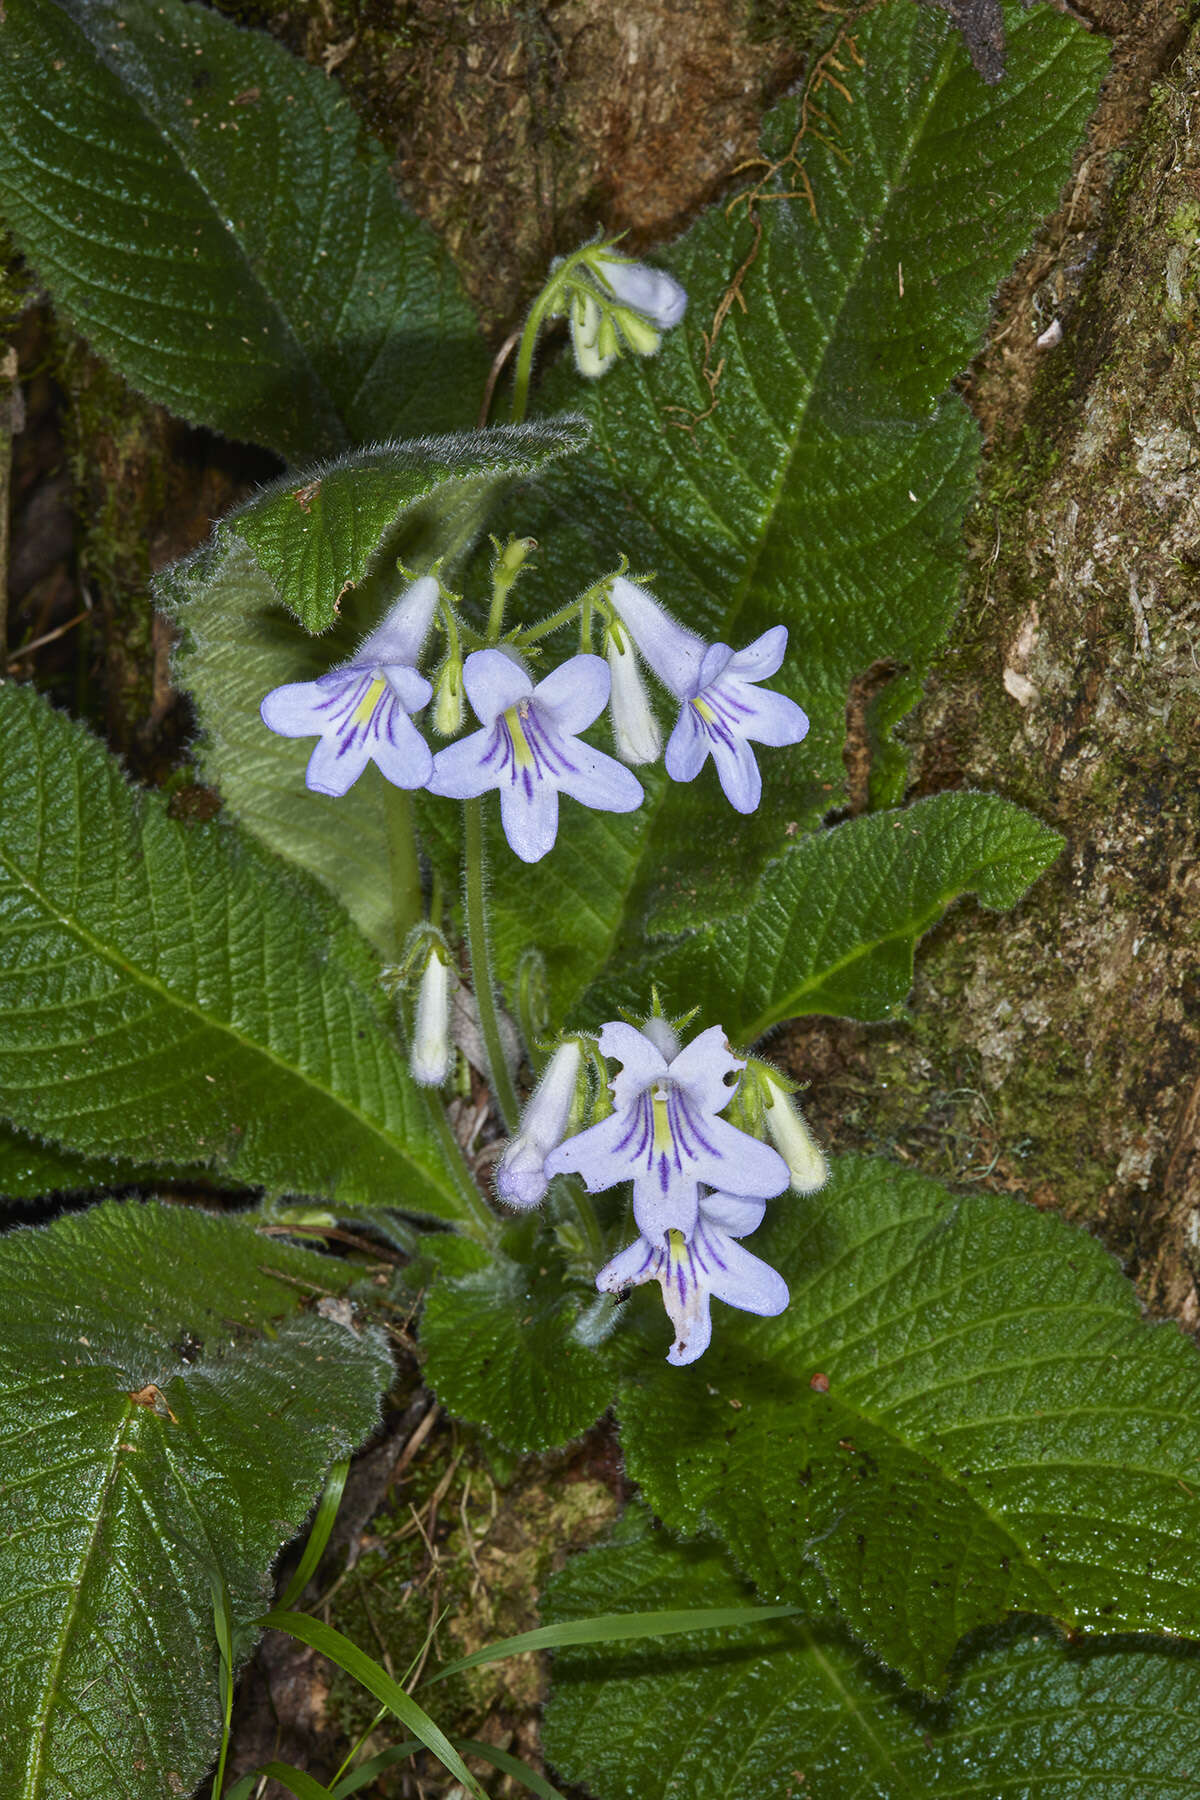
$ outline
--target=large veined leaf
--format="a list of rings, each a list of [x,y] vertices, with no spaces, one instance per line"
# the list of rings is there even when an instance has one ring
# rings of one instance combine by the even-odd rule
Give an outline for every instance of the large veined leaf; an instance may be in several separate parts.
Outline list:
[[[199,767],[248,830],[328,885],[385,957],[398,952],[388,880],[387,786],[373,767],[340,800],[309,793],[303,779],[313,740],[284,740],[267,731],[258,712],[264,694],[281,683],[313,678],[347,657],[402,584],[395,564],[424,568],[440,557],[453,560],[480,530],[488,503],[508,483],[534,473],[551,459],[579,451],[587,441],[587,427],[572,417],[525,426],[377,447],[276,485],[219,524],[209,545],[197,556],[159,576],[158,597],[184,630],[176,674],[195,699],[203,731]]]
[[[1161,1800],[1192,1790],[1200,1776],[1193,1718],[1200,1701],[1200,1662],[1194,1649],[1122,1641],[1070,1651],[1044,1623],[993,1636],[957,1665],[952,1692],[940,1706],[918,1701],[857,1648],[834,1623],[781,1622],[672,1639],[557,1651],[543,1739],[550,1762],[564,1781],[579,1782],[598,1800],[712,1800],[956,1800],[967,1794],[1013,1800]],[[742,1605],[752,1596],[710,1546],[680,1547],[635,1519],[623,1522],[624,1542],[578,1555],[552,1583],[542,1611],[548,1623],[624,1610]]]
[[[809,1600],[814,1566],[862,1641],[913,1685],[937,1688],[960,1636],[1013,1610],[1045,1613],[1082,1632],[1153,1631],[1200,1637],[1200,1358],[1174,1327],[1143,1321],[1134,1292],[1108,1254],[1078,1228],[1002,1196],[962,1196],[878,1160],[843,1158],[820,1195],[777,1202],[749,1247],[781,1270],[793,1290],[788,1312],[767,1322],[719,1309],[712,1349],[691,1369],[650,1368],[627,1385],[620,1409],[628,1468],[658,1515],[683,1532],[716,1531],[766,1595]]]
[[[375,438],[464,426],[473,418],[486,361],[471,312],[447,257],[396,196],[382,148],[367,138],[335,85],[261,33],[243,30],[205,8],[170,0],[11,0],[0,17],[0,212],[48,288],[99,352],[146,394],[184,417],[300,460]]]
[[[439,1278],[426,1299],[419,1328],[425,1379],[451,1414],[483,1426],[507,1448],[521,1454],[552,1449],[584,1434],[611,1402],[616,1387],[623,1341],[604,1328],[613,1302],[564,1279],[557,1255],[546,1246],[530,1266],[499,1258],[462,1276]]]
[[[223,1578],[236,1618],[264,1610],[270,1562],[304,1519],[330,1463],[350,1452],[374,1425],[392,1365],[382,1336],[317,1317],[303,1303],[346,1291],[349,1267],[259,1235],[252,1216],[219,1218],[180,1208],[110,1202],[41,1230],[18,1229],[0,1241],[0,1415],[0,1768],[6,1800],[151,1800],[192,1793],[217,1748],[219,1710],[211,1577]]]
[[[343,916],[307,883],[293,882],[266,854],[225,825],[185,826],[171,819],[162,798],[133,790],[100,744],[29,689],[0,685],[0,939],[5,947],[0,989],[0,1088],[6,1117],[71,1152],[193,1168],[201,1160],[236,1180],[352,1204],[390,1204],[454,1220],[465,1205],[406,1066],[370,952]]]
[[[1063,839],[1025,812],[994,796],[951,792],[918,802],[904,811],[879,813],[848,822],[821,836],[809,836],[768,866],[751,906],[743,913],[717,918],[681,939],[653,944],[643,959],[589,994],[585,1010],[598,1021],[621,1008],[646,1011],[653,980],[677,1011],[699,1004],[706,1018],[722,1021],[733,1040],[748,1044],[785,1019],[816,1013],[864,1019],[884,1019],[902,1004],[912,983],[915,944],[956,898],[972,890],[987,907],[1009,908],[1060,853]]]
[[[533,871],[515,868],[498,839],[497,946],[504,974],[552,910],[563,944],[553,978],[561,1014],[616,948],[639,950],[645,907],[666,908],[668,928],[736,905],[765,860],[844,801],[846,710],[853,691],[865,701],[856,742],[873,752],[871,792],[876,804],[898,800],[904,767],[889,730],[912,703],[952,616],[961,568],[961,523],[974,487],[979,435],[960,396],[945,390],[979,345],[991,295],[1066,179],[1106,62],[1104,44],[1050,6],[1008,6],[1009,68],[1002,84],[984,85],[943,14],[897,0],[863,10],[826,81],[809,95],[807,135],[797,141],[803,102],[786,101],[766,124],[762,199],[711,211],[663,258],[689,291],[688,314],[654,359],[630,358],[588,388],[581,403],[596,427],[593,453],[547,478],[541,510],[523,510],[518,524],[542,545],[540,568],[518,592],[523,606],[559,605],[628,555],[634,571],[655,571],[654,591],[691,626],[739,647],[782,620],[790,631],[787,661],[775,682],[809,711],[812,730],[799,748],[761,752],[765,798],[753,819],[731,812],[709,766],[689,788],[651,776],[641,811],[620,818],[565,808],[557,850]],[[856,681],[884,662],[897,672],[868,705]],[[568,377],[548,383],[545,403],[559,407],[579,387]]]

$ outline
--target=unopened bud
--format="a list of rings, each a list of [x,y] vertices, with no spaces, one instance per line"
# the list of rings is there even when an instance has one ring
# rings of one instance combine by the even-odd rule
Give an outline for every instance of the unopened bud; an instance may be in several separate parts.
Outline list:
[[[461,729],[464,718],[464,705],[462,671],[461,662],[455,658],[448,658],[443,664],[436,678],[432,719],[435,730],[443,737],[452,737]]]
[[[450,994],[451,972],[442,950],[436,946],[431,949],[420,983],[410,1058],[410,1070],[415,1081],[424,1086],[439,1086],[450,1072],[453,1051],[450,1035]]]
[[[814,1192],[825,1184],[829,1176],[828,1165],[794,1102],[783,1087],[766,1070],[761,1075],[763,1094],[763,1116],[768,1134],[788,1167],[793,1190],[802,1194]]]
[[[635,353],[643,356],[656,354],[661,344],[661,334],[645,317],[626,308],[617,309],[615,316],[622,333]]]
[[[619,351],[611,324],[594,295],[579,288],[572,296],[569,317],[572,346],[579,373],[590,379],[603,375],[615,359]],[[601,347],[601,331],[607,321],[609,328],[605,344]]]
[[[550,1184],[544,1170],[545,1160],[566,1136],[575,1110],[583,1064],[583,1052],[577,1039],[569,1039],[555,1051],[522,1116],[518,1133],[511,1139],[495,1169],[495,1186],[500,1199],[510,1206],[524,1210],[541,1203]]]
[[[615,747],[619,757],[628,764],[642,764],[656,761],[662,750],[661,728],[652,710],[631,640],[615,625],[609,632],[605,648],[611,679],[610,704]]]

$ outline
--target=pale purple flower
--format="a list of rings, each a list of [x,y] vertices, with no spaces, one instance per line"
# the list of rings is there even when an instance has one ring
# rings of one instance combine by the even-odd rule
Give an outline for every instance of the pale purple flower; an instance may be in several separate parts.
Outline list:
[[[502,650],[486,648],[467,657],[463,671],[466,694],[484,729],[437,752],[428,786],[433,794],[466,800],[498,787],[503,827],[511,848],[526,863],[538,862],[553,846],[557,833],[559,792],[597,810],[624,812],[636,809],[644,792],[634,775],[613,758],[581,741],[577,735],[594,721],[609,700],[610,676],[603,658],[593,655],[572,656],[535,686],[522,664]]]
[[[544,1168],[546,1157],[560,1143],[568,1127],[579,1086],[583,1055],[578,1040],[571,1039],[557,1047],[521,1118],[519,1130],[508,1143],[495,1170],[495,1186],[500,1199],[514,1208],[525,1210],[540,1203],[549,1188]]]
[[[742,1196],[774,1196],[788,1187],[788,1168],[777,1152],[719,1117],[734,1095],[725,1078],[746,1065],[731,1054],[721,1026],[706,1029],[681,1050],[674,1033],[663,1019],[651,1018],[644,1032],[622,1021],[605,1024],[598,1040],[602,1054],[621,1060],[623,1068],[610,1084],[615,1110],[609,1116],[566,1141],[545,1159],[545,1175],[578,1172],[592,1193],[632,1179],[634,1216],[643,1238],[662,1247],[670,1230],[680,1231],[689,1240],[697,1224],[699,1183]]]
[[[764,1216],[766,1201],[722,1192],[700,1195],[696,1224],[689,1238],[680,1229],[670,1229],[659,1243],[643,1236],[617,1254],[595,1277],[598,1290],[615,1294],[653,1279],[661,1284],[665,1308],[675,1329],[675,1339],[666,1360],[680,1367],[698,1359],[711,1342],[710,1302],[713,1297],[743,1311],[770,1317],[783,1311],[789,1300],[788,1286],[776,1270],[734,1241],[756,1230]]]
[[[687,294],[681,284],[664,271],[606,249],[589,258],[589,266],[620,304],[641,315],[660,331],[673,328],[681,322],[687,306]]]
[[[738,653],[722,643],[709,644],[677,623],[652,595],[620,576],[612,582],[611,602],[647,664],[682,705],[666,749],[665,766],[671,779],[687,783],[696,777],[711,752],[725,796],[739,813],[753,813],[761,799],[761,778],[751,743],[780,747],[800,742],[808,732],[809,719],[794,701],[770,690],[760,691],[756,685],[778,671],[786,651],[787,627],[774,626]]]
[[[270,691],[261,704],[261,717],[271,731],[287,737],[319,736],[304,776],[308,789],[330,796],[343,796],[373,760],[390,783],[408,790],[424,786],[434,766],[431,752],[408,715],[428,703],[432,687],[414,668],[438,602],[438,583],[427,575],[413,583],[350,661],[309,682],[287,684]]]

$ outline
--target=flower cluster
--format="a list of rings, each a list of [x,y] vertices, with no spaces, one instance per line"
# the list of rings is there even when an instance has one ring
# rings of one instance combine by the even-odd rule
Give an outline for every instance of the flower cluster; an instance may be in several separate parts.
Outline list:
[[[556,842],[560,793],[596,810],[627,813],[641,805],[644,788],[626,765],[655,760],[663,739],[638,666],[639,655],[679,707],[665,751],[666,772],[674,781],[693,781],[710,753],[728,801],[741,813],[753,812],[761,797],[761,780],[751,744],[797,744],[807,732],[808,720],[795,701],[757,685],[779,670],[786,646],[787,629],[777,625],[738,653],[723,643],[709,644],[677,623],[651,594],[620,574],[607,583],[605,655],[575,654],[535,684],[518,649],[511,641],[446,658],[438,674],[433,723],[444,736],[461,728],[463,693],[482,727],[434,753],[411,718],[429,703],[435,690],[417,665],[439,604],[440,586],[431,575],[415,580],[351,659],[315,680],[275,688],[262,702],[262,721],[284,737],[318,737],[305,774],[309,789],[328,796],[343,796],[371,762],[396,786],[464,800],[498,789],[504,830],[513,851],[526,863],[538,862]],[[616,760],[580,737],[610,704]]]
[[[791,1185],[809,1193],[826,1179],[824,1161],[779,1082],[756,1063],[756,1085],[770,1089],[763,1111],[777,1114],[784,1154],[720,1116],[729,1108],[746,1061],[733,1055],[719,1025],[701,1032],[683,1048],[671,1024],[655,1015],[640,1030],[625,1022],[608,1022],[599,1034],[598,1051],[622,1064],[608,1086],[612,1109],[586,1129],[569,1131],[579,1111],[584,1055],[576,1039],[559,1046],[497,1167],[496,1186],[501,1199],[519,1209],[540,1203],[555,1175],[575,1173],[593,1194],[632,1180],[634,1219],[640,1235],[602,1268],[595,1280],[601,1292],[618,1293],[641,1282],[658,1281],[676,1335],[667,1360],[679,1366],[697,1360],[711,1341],[711,1298],[753,1313],[772,1315],[785,1309],[789,1293],[781,1275],[738,1243],[761,1224],[767,1201]]]
[[[672,276],[619,253],[610,242],[586,246],[563,267],[560,278],[569,322],[572,347],[579,372],[590,379],[604,375],[626,347],[642,357],[658,352],[662,333],[681,323],[687,306],[687,293]]]

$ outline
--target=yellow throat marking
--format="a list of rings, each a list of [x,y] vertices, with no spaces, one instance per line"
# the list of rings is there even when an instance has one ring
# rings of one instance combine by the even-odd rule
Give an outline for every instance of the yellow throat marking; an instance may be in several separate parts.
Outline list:
[[[356,726],[368,724],[374,713],[379,700],[387,687],[386,681],[381,677],[374,677],[364,692],[352,714],[351,725]]]
[[[652,1098],[653,1130],[653,1139],[652,1150],[654,1154],[668,1152],[672,1149],[673,1139],[668,1114],[668,1101],[666,1093],[660,1089],[656,1089]]]
[[[700,717],[706,724],[710,724],[714,721],[715,713],[709,704],[702,698],[693,698],[690,703]]]
[[[511,742],[516,766],[523,769],[533,767],[535,760],[526,737],[522,721],[528,715],[529,705],[528,701],[523,701],[505,711],[504,718]]]

